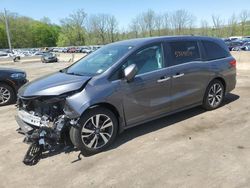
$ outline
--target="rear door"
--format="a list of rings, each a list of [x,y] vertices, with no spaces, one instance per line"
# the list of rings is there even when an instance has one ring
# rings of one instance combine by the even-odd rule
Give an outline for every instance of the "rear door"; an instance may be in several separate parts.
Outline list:
[[[189,106],[200,102],[203,100],[203,96],[206,88],[206,85],[210,77],[210,67],[209,63],[203,62],[202,59],[200,49],[200,45],[199,41],[187,41],[177,41],[169,42],[168,46],[171,59],[169,67],[171,74],[172,79],[171,80],[171,90],[172,106],[172,110],[177,110],[181,108]]]

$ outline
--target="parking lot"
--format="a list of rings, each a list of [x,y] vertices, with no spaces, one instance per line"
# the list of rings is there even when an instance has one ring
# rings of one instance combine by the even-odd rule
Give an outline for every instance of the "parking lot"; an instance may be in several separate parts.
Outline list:
[[[233,52],[237,60],[237,87],[232,93],[228,95],[222,107],[214,111],[205,111],[198,107],[130,129],[121,134],[115,142],[107,151],[88,157],[81,156],[81,160],[78,160],[79,150],[68,153],[63,152],[41,159],[36,166],[25,166],[22,162],[23,157],[29,145],[22,143],[23,135],[16,133],[17,125],[14,118],[16,111],[15,105],[0,107],[0,187],[124,187],[237,187],[250,187],[250,88],[250,52]],[[44,64],[40,62],[14,63],[0,63],[0,66],[19,68],[26,71],[30,81],[43,75],[51,73],[68,66],[67,57],[63,57],[67,60],[58,63]]]

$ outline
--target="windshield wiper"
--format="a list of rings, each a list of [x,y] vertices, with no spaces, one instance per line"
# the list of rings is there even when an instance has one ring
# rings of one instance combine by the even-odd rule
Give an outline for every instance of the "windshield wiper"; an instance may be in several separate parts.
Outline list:
[[[70,75],[83,76],[85,75],[79,74],[81,73],[69,72],[63,72]]]
[[[61,73],[66,73],[67,69],[68,68],[65,68],[58,71]]]
[[[79,73],[71,72],[67,72],[67,69],[62,69],[58,71],[61,73],[65,73],[70,75],[83,76],[85,76]]]

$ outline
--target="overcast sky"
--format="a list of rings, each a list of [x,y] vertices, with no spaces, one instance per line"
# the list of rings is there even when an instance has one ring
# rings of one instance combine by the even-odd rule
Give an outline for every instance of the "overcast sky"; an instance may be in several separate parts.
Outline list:
[[[16,12],[22,15],[28,16],[33,18],[39,20],[45,16],[49,17],[53,23],[59,24],[61,19],[67,16],[74,11],[80,8],[84,9],[88,15],[101,13],[105,13],[112,14],[116,17],[119,22],[120,28],[126,28],[132,18],[139,13],[151,9],[155,11],[160,13],[165,12],[172,12],[179,9],[184,9],[195,15],[197,20],[197,24],[200,23],[199,19],[204,19],[211,23],[211,14],[219,15],[226,20],[234,13],[238,14],[242,10],[248,8],[250,11],[250,0],[237,0],[239,1],[231,0],[170,0],[172,1],[166,0],[38,0],[0,0],[0,9],[2,12],[4,8],[12,12]]]

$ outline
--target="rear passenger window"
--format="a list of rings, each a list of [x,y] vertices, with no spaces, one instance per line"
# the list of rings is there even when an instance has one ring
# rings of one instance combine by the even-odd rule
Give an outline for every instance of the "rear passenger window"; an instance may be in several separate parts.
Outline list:
[[[220,46],[214,42],[208,41],[203,41],[202,44],[203,44],[206,55],[206,60],[212,60],[224,58],[229,56],[229,52],[225,49]]]
[[[184,63],[188,62],[197,61],[201,60],[201,57],[199,52],[198,43],[194,41],[181,41],[179,42],[174,42],[170,43],[172,59],[173,59],[173,64],[175,65]]]

